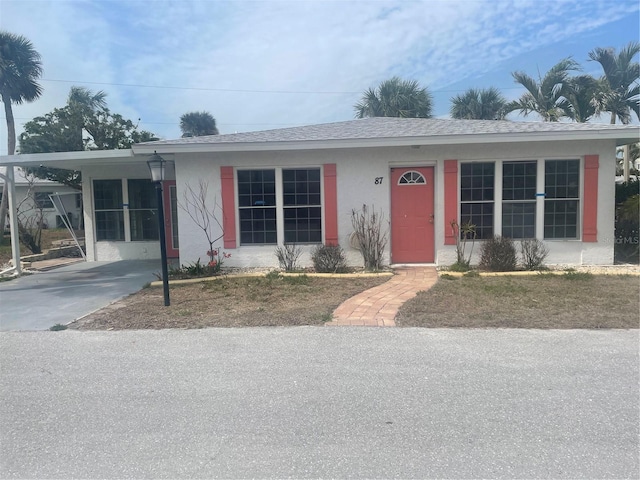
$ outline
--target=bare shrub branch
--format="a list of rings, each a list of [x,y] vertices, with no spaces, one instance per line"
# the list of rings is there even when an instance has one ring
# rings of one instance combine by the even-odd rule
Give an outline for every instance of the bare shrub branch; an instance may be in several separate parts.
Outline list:
[[[353,209],[351,213],[351,219],[352,223],[364,262],[365,269],[376,271],[381,269],[384,250],[387,244],[388,222],[385,226],[384,217],[383,213],[377,213],[373,207],[369,208],[365,203],[360,211]]]
[[[217,197],[214,195],[212,207],[208,207],[208,182],[200,179],[196,190],[191,185],[187,184],[183,197],[184,203],[180,202],[178,204],[179,208],[185,212],[192,220],[204,233],[209,246],[207,253],[211,262],[215,260],[215,251],[214,244],[224,236],[224,231],[223,226],[217,216],[218,212],[222,213],[222,210],[218,204]],[[214,228],[217,226],[222,233],[216,237],[214,235]]]
[[[282,247],[278,246],[275,251],[276,256],[279,262],[280,267],[288,272],[298,270],[298,260],[301,255],[302,251],[301,247],[293,243],[285,243]]]

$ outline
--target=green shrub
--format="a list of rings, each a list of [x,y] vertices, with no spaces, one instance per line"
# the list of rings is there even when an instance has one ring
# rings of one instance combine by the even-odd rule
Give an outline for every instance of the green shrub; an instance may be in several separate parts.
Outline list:
[[[291,285],[308,285],[310,281],[309,277],[305,274],[300,274],[302,275],[284,276],[282,278],[284,282],[285,283]]]
[[[615,227],[615,257],[617,261],[625,263],[638,263],[640,259],[640,195],[636,194],[630,196],[617,206],[616,210]]]
[[[510,238],[498,236],[494,237],[484,242],[480,248],[480,266],[490,271],[512,271],[516,269],[516,250],[513,242]]]
[[[445,280],[456,280],[458,279],[454,276],[449,274],[444,273],[446,274],[440,274],[439,278]]]
[[[617,205],[621,204],[630,197],[636,195],[640,194],[640,182],[633,180],[628,181],[630,182],[617,184],[615,186],[615,201]]]
[[[448,267],[448,270],[454,272],[466,272],[470,270],[470,266],[468,262],[464,261],[461,263],[457,261],[455,261],[457,262]]]
[[[543,242],[537,239],[528,239],[520,241],[520,249],[522,257],[522,263],[525,270],[538,270],[542,268],[545,260],[548,255],[549,251]]]
[[[579,272],[572,269],[567,269],[562,277],[567,280],[582,281],[588,281],[593,279],[593,275],[589,272]]]
[[[345,255],[343,249],[338,245],[319,245],[312,251],[311,256],[315,271],[319,273],[337,273],[346,271],[347,268]]]
[[[65,325],[57,323],[49,328],[50,331],[59,331],[66,330],[68,327]]]
[[[273,271],[269,271],[265,276],[265,279],[270,280],[275,280],[281,278],[280,272],[276,270],[271,270]]]

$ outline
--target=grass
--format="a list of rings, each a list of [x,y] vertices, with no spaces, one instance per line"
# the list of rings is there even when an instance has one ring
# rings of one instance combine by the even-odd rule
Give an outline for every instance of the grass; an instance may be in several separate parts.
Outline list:
[[[147,288],[86,317],[69,327],[75,329],[140,329],[269,326],[320,325],[331,320],[333,311],[343,301],[360,292],[385,282],[390,277],[352,278],[339,279],[310,277],[306,275],[288,276],[271,274],[264,277],[230,277],[212,281],[186,285],[172,286],[170,290],[171,306],[163,307],[163,293],[161,288]]]
[[[639,291],[640,281],[637,276],[594,275],[589,273],[570,271],[563,275],[542,274],[522,277],[450,277],[440,281],[430,291],[422,292],[402,306],[396,318],[396,325],[408,327],[523,328],[559,329],[572,328],[639,328]]]
[[[491,277],[442,275],[434,287],[404,304],[396,317],[396,325],[406,327],[525,328],[545,329],[556,328],[638,328],[638,315],[640,279],[636,276],[595,275],[588,273],[569,271],[562,275],[543,273],[536,275]],[[307,276],[283,276],[275,272],[263,277],[238,278],[229,277],[213,281],[171,287],[171,307],[164,307],[162,288],[147,288],[69,326],[75,329],[138,329],[321,325],[332,319],[332,311],[344,300],[362,291],[385,282],[388,278],[329,279]]]

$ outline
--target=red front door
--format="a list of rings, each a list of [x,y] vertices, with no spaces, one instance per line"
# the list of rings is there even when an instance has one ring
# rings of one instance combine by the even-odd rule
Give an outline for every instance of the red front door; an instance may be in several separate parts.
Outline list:
[[[435,259],[434,244],[434,192],[433,188],[434,172],[433,167],[421,167],[417,168],[391,168],[391,263],[433,263]]]

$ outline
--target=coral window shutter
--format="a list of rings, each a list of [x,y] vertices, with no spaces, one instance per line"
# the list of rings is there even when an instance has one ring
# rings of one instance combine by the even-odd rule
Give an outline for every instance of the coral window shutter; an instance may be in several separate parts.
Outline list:
[[[583,242],[597,242],[597,216],[598,194],[598,185],[599,155],[586,155],[584,163],[584,198],[583,221],[583,229],[582,238]]]
[[[445,234],[444,241],[445,245],[456,245],[456,239],[451,224],[452,220],[458,222],[458,160],[444,160],[444,230]]]
[[[336,164],[323,164],[324,186],[324,198],[325,220],[325,245],[338,245],[338,231],[337,208],[337,173]]]
[[[223,231],[224,229],[223,240],[225,249],[233,249],[237,248],[236,231],[235,202],[234,173],[233,167],[229,166],[223,166],[220,168],[221,182],[222,210],[223,210]]]

